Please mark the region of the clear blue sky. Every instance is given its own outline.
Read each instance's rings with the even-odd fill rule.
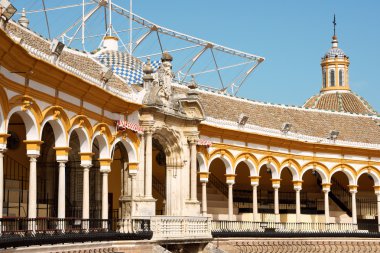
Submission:
[[[168,0],[134,0],[134,10],[137,14],[165,27],[221,44],[230,47],[265,57],[266,61],[259,67],[240,91],[238,95],[257,100],[278,103],[300,105],[311,96],[319,92],[321,81],[320,59],[331,45],[332,27],[332,19],[335,12],[337,19],[337,33],[340,46],[350,58],[350,83],[352,90],[367,99],[377,111],[380,111],[380,98],[379,94],[380,82],[379,76],[380,62],[380,0],[317,0],[313,1],[297,0],[247,0],[243,1],[211,0],[194,0],[190,1]],[[123,6],[129,7],[129,0],[114,0],[119,4],[124,2]],[[24,1],[14,0],[19,3]]]
[[[380,109],[380,1],[374,0],[357,1],[353,0],[319,0],[315,1],[293,0],[238,1],[216,0],[197,0],[187,1],[169,0],[163,1],[149,0],[147,1],[134,1],[134,8],[137,13],[161,25],[231,47],[263,56],[267,59],[256,71],[238,95],[269,102],[302,105],[304,101],[312,95],[319,92],[321,81],[320,59],[331,45],[332,27],[332,19],[335,12],[337,19],[337,33],[340,46],[350,58],[350,82],[352,90],[367,99],[378,112]]]

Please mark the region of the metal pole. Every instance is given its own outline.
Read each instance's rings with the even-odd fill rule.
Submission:
[[[83,0],[82,3],[82,47],[84,51],[85,49],[85,45],[84,41],[85,33],[85,20],[84,22],[85,18],[85,0]]]
[[[129,22],[130,30],[130,42],[129,49],[130,55],[132,55],[133,41],[132,35],[133,37],[132,28],[133,23],[132,21],[132,17],[133,13],[132,15],[133,0],[130,0],[130,18],[129,20],[130,24]]]
[[[112,10],[112,0],[108,0],[109,2],[109,26],[110,28],[109,35],[112,36],[112,12],[111,14]]]

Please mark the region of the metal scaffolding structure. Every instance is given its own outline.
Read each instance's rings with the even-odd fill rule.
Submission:
[[[233,49],[228,47],[166,28],[150,21],[132,12],[132,0],[129,3],[129,10],[115,3],[116,0],[72,0],[53,4],[47,1],[37,0],[29,2],[34,2],[42,9],[26,10],[27,15],[43,15],[46,25],[46,31],[38,31],[47,37],[59,39],[68,46],[83,50],[89,54],[101,47],[103,39],[107,36],[116,36],[121,44],[119,49],[143,61],[149,58],[159,58],[164,51],[172,54],[174,59],[173,69],[178,83],[188,83],[191,78],[195,78],[200,86],[213,90],[220,91],[236,95],[241,87],[256,68],[264,61],[263,57]],[[63,27],[62,22],[55,22],[58,15],[47,15],[53,12],[67,14],[69,11],[78,15],[75,20],[74,14],[67,17]],[[13,0],[19,9],[23,8],[23,0]],[[104,23],[104,26],[99,26],[99,23]]]

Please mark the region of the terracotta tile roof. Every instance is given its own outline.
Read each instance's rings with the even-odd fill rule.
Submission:
[[[278,130],[282,127],[283,123],[287,122],[292,124],[291,132],[314,137],[327,138],[331,130],[338,130],[340,133],[338,139],[344,141],[380,144],[380,128],[370,116],[314,110],[297,107],[293,107],[261,103],[204,91],[200,91],[199,97],[204,108],[207,117],[209,117],[236,122],[240,114],[243,113],[249,117],[247,124]],[[183,88],[177,88],[176,92],[184,92]]]
[[[327,110],[342,112],[347,112],[359,114],[378,114],[369,104],[369,103],[359,96],[351,92],[337,92],[333,93],[321,93],[310,98],[302,107],[309,108]]]
[[[92,59],[92,55],[88,55],[88,54],[67,48],[65,48],[58,60],[58,61],[91,77],[95,79],[100,80],[101,73],[102,69],[102,65],[98,62]],[[22,38],[23,43],[47,55],[50,55],[50,42],[46,39],[42,37],[30,30],[19,26],[19,25],[13,22],[9,22],[7,25],[7,31],[17,37]],[[120,78],[113,75],[106,85],[125,93],[132,93],[132,88],[128,85]],[[75,75],[78,73],[71,72]]]

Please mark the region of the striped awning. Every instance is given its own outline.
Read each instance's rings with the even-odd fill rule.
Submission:
[[[135,132],[142,134],[144,131],[142,127],[139,124],[126,121],[127,120],[118,120],[120,121],[116,121],[116,127],[118,131],[124,131],[128,129]]]
[[[203,139],[199,139],[197,145],[201,146],[205,146],[209,147],[212,146],[212,142],[208,140]]]

